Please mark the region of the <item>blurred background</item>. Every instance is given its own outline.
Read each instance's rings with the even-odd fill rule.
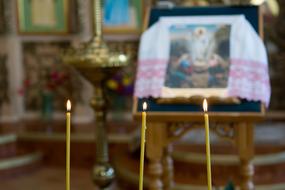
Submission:
[[[63,63],[62,58],[63,51],[70,46],[79,47],[81,42],[87,42],[93,35],[92,0],[0,0],[0,173],[0,189],[13,190],[20,189],[25,190],[38,188],[42,190],[53,189],[63,189],[65,184],[65,103],[68,98],[72,100],[71,155],[71,189],[96,189],[90,174],[95,160],[94,114],[89,104],[94,88],[73,68]],[[151,7],[171,8],[177,6],[191,7],[196,6],[254,5],[259,5],[263,19],[264,39],[269,57],[269,65],[272,91],[271,102],[265,120],[256,127],[255,136],[255,148],[257,156],[254,162],[256,169],[254,180],[259,189],[285,189],[285,90],[284,86],[285,78],[285,1],[281,0],[175,0],[171,1],[131,0],[102,0],[104,39],[111,50],[122,52],[130,56],[130,64],[111,77],[106,83],[109,109],[107,119],[110,159],[116,173],[115,182],[111,185],[110,189],[136,189],[136,178],[138,174],[139,158],[139,139],[140,125],[132,119],[133,93],[133,87],[136,70],[137,53],[140,36],[143,30],[144,18]],[[181,140],[175,143],[173,155],[175,170],[175,181],[181,189],[192,189],[198,186],[202,188],[207,186],[205,179],[206,173],[200,159],[203,154],[203,130],[195,129]],[[217,161],[213,168],[213,182],[217,189],[224,189],[228,184],[231,189],[236,184],[231,181],[237,181],[237,158],[233,155],[232,144],[219,140],[216,135],[212,134],[213,154],[219,154],[223,159]]]

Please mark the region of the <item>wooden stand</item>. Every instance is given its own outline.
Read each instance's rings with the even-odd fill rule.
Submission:
[[[203,113],[195,112],[194,113],[188,112],[180,112],[182,113],[174,112],[150,112],[148,114],[148,118],[146,136],[146,155],[149,160],[149,164],[147,171],[151,177],[150,178],[150,183],[149,190],[169,190],[174,186],[173,173],[173,161],[171,155],[172,147],[172,143],[178,140],[190,130],[197,127],[203,127]],[[229,140],[237,146],[240,162],[240,185],[241,190],[254,190],[254,184],[253,180],[254,170],[254,166],[252,162],[254,155],[254,124],[262,119],[265,114],[265,110],[263,104],[260,112],[253,113],[223,112],[209,112],[210,124],[211,132],[215,133],[223,139]],[[134,107],[134,115],[136,119],[140,120],[140,113],[136,111],[136,106]],[[135,98],[135,106],[138,103]]]
[[[204,121],[203,112],[190,110],[185,112],[185,106],[183,111],[179,110],[173,111],[166,111],[162,109],[161,111],[155,111],[149,110],[146,135],[146,150],[147,156],[150,161],[148,171],[150,175],[150,190],[167,190],[174,186],[173,175],[173,162],[171,157],[172,143],[180,138],[194,127],[202,127]],[[254,190],[254,185],[253,181],[254,169],[252,162],[254,155],[254,124],[264,118],[265,114],[265,109],[263,104],[256,104],[261,107],[256,111],[244,111],[248,109],[237,111],[232,111],[220,110],[216,112],[209,112],[210,126],[211,130],[215,132],[218,136],[231,141],[237,146],[240,160],[240,186],[241,190]],[[232,6],[230,7],[206,7],[200,8],[196,7],[192,8],[156,9],[152,9],[145,19],[145,28],[152,25],[162,16],[181,16],[214,15],[222,15],[241,14],[245,15],[256,31],[263,39],[263,22],[259,8],[252,6]],[[175,99],[157,99],[155,105],[160,104],[185,104],[192,105],[193,99],[188,99],[191,101],[181,102],[181,99]],[[135,118],[139,120],[141,115],[138,106],[139,101],[136,97],[134,100],[133,114]],[[224,99],[220,101],[226,104],[228,100]],[[197,99],[193,101],[197,104]]]

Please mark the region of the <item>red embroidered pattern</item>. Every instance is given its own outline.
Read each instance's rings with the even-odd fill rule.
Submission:
[[[261,101],[268,105],[270,100],[270,81],[268,73],[268,68],[266,64],[260,62],[243,60],[237,59],[232,59],[231,61],[229,77],[228,86],[228,96],[234,96],[242,98],[249,100]]]
[[[138,70],[136,78],[135,89],[135,96],[138,97],[150,97],[148,96],[155,97],[159,97],[161,94],[161,90],[164,84],[165,77],[167,65],[167,60],[159,59],[160,60],[150,59],[148,60],[143,60],[139,61],[138,66]]]

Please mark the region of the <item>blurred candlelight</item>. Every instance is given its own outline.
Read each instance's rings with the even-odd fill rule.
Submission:
[[[203,108],[204,112],[207,112],[208,110],[208,104],[206,99],[204,99],[203,102]]]
[[[144,160],[145,144],[145,138],[146,122],[146,114],[147,104],[145,101],[143,104],[142,120],[141,137],[141,148],[140,163],[140,167],[139,184],[139,190],[143,190],[143,178],[144,164]]]
[[[211,165],[210,148],[210,144],[209,127],[209,119],[207,111],[208,111],[208,106],[206,98],[205,100],[204,98],[203,103],[204,116],[205,124],[205,133],[206,149],[207,166],[207,176],[208,190],[212,190],[212,186],[211,171]]]
[[[71,107],[71,103],[69,99],[66,104],[67,113],[66,114],[66,190],[70,190],[70,123],[71,113],[70,115]]]

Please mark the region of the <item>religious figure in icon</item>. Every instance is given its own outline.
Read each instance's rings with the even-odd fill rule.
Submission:
[[[165,84],[166,87],[175,88],[226,88],[229,70],[229,47],[230,25],[205,25],[190,25],[182,26],[176,25],[170,27],[170,36],[171,40],[170,51],[170,60],[168,66]]]

